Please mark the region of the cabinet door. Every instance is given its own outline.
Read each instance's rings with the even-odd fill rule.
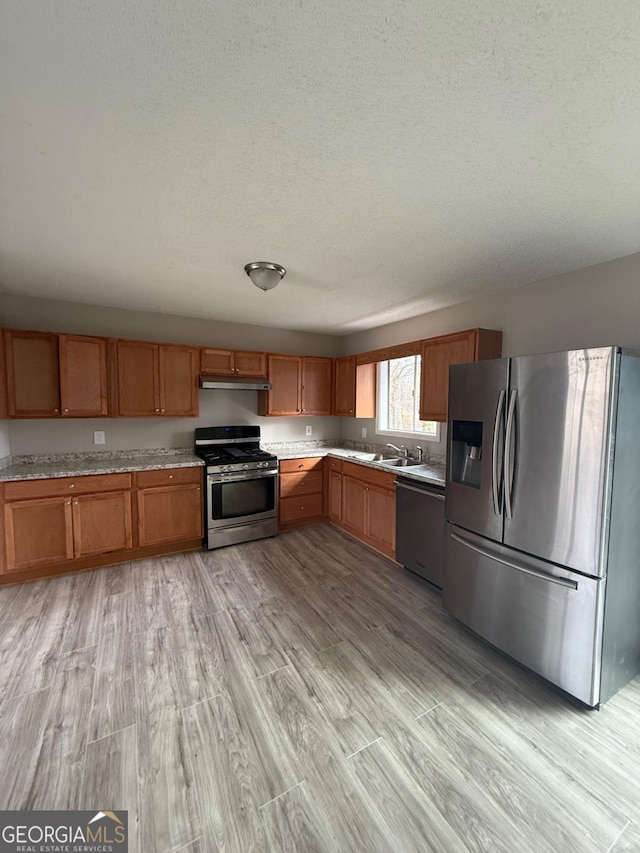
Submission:
[[[342,474],[331,472],[328,477],[328,515],[331,520],[337,522],[342,522]]]
[[[19,418],[36,417],[57,417],[60,413],[60,399],[58,345],[57,335],[45,333],[7,330],[5,334],[8,403],[8,416]]]
[[[161,346],[159,348],[160,390],[160,409],[162,415],[184,417],[197,417],[198,413],[197,364],[197,350],[191,347],[169,346]]]
[[[76,558],[87,557],[104,553],[132,548],[131,492],[117,492],[111,493],[80,496],[72,500],[73,520],[74,554]]]
[[[473,361],[475,357],[475,330],[424,342],[422,352],[421,377],[420,419],[447,422],[449,365]]]
[[[61,562],[74,558],[73,546],[72,513],[71,499],[67,497],[50,498],[6,503],[4,508],[5,528],[6,571],[18,571],[37,566]]]
[[[235,351],[235,372],[237,376],[260,377],[267,377],[267,357],[265,352],[251,352]]]
[[[394,491],[369,484],[365,487],[367,508],[366,519],[366,537],[375,547],[391,556],[395,554],[396,495]]]
[[[296,356],[289,356],[269,355],[269,379],[272,385],[272,389],[266,393],[267,401],[267,410],[264,414],[287,416],[300,414],[300,401],[301,359]]]
[[[137,492],[139,532],[139,545],[143,547],[171,541],[187,541],[201,538],[203,534],[203,512],[200,486],[193,484],[143,489]]]
[[[355,395],[356,361],[354,356],[336,359],[335,365],[334,415],[354,416],[355,412]]]
[[[304,357],[302,361],[301,410],[303,414],[320,415],[331,415],[332,367],[332,360],[328,358],[322,358]]]
[[[316,493],[322,494],[323,488],[323,479],[322,470],[294,473],[280,473],[279,478],[280,498],[293,497],[309,494]]]
[[[150,343],[133,341],[117,341],[118,403],[118,415],[128,417],[150,417],[160,414],[159,385],[158,346]]]
[[[235,372],[235,366],[234,351],[228,350],[206,348],[201,351],[201,372],[216,375],[233,375]]]
[[[361,481],[347,476],[343,476],[342,481],[342,523],[356,535],[362,538],[365,534],[365,484]]]
[[[108,415],[107,393],[106,339],[82,336],[59,335],[60,386],[62,415],[68,417],[99,417]]]

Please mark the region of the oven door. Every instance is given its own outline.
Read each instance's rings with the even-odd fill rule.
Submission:
[[[207,498],[208,528],[227,527],[236,524],[242,524],[252,521],[259,521],[276,517],[278,512],[277,469],[270,471],[232,474],[224,476],[213,474],[207,476]]]

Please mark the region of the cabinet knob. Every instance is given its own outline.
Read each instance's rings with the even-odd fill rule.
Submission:
[[[157,407],[155,410],[156,413],[159,413],[160,411],[159,407],[158,409]]]
[[[173,479],[174,475],[170,474],[169,477],[169,479]]]
[[[78,501],[76,500],[77,501],[73,501],[73,505],[78,505]]]
[[[369,487],[366,487],[365,485],[365,491],[369,491]]]
[[[67,408],[65,408],[64,411],[66,413],[68,413],[70,410]]]
[[[74,488],[75,486],[75,484],[71,483],[73,484],[69,484],[69,488]]]
[[[165,409],[163,409],[165,408],[161,409],[161,413],[165,413]]]
[[[59,412],[59,409],[58,408],[54,408],[53,411],[57,413]]]
[[[69,506],[71,505],[71,501],[65,501],[65,506]]]

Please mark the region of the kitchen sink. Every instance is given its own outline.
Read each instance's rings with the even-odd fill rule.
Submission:
[[[385,465],[396,467],[405,467],[418,466],[423,464],[421,461],[412,459],[404,458],[392,458],[388,459],[384,459],[380,460],[380,464]]]

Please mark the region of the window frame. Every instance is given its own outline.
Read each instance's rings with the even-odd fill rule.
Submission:
[[[376,433],[385,436],[408,439],[419,441],[441,442],[441,426],[440,422],[435,422],[435,433],[418,432],[405,430],[395,430],[381,424],[388,424],[388,362],[396,359],[388,359],[377,363],[376,420]],[[416,414],[419,414],[419,398],[416,402]],[[421,367],[421,355],[416,353],[415,358],[420,359]],[[409,356],[399,356],[404,358]]]

